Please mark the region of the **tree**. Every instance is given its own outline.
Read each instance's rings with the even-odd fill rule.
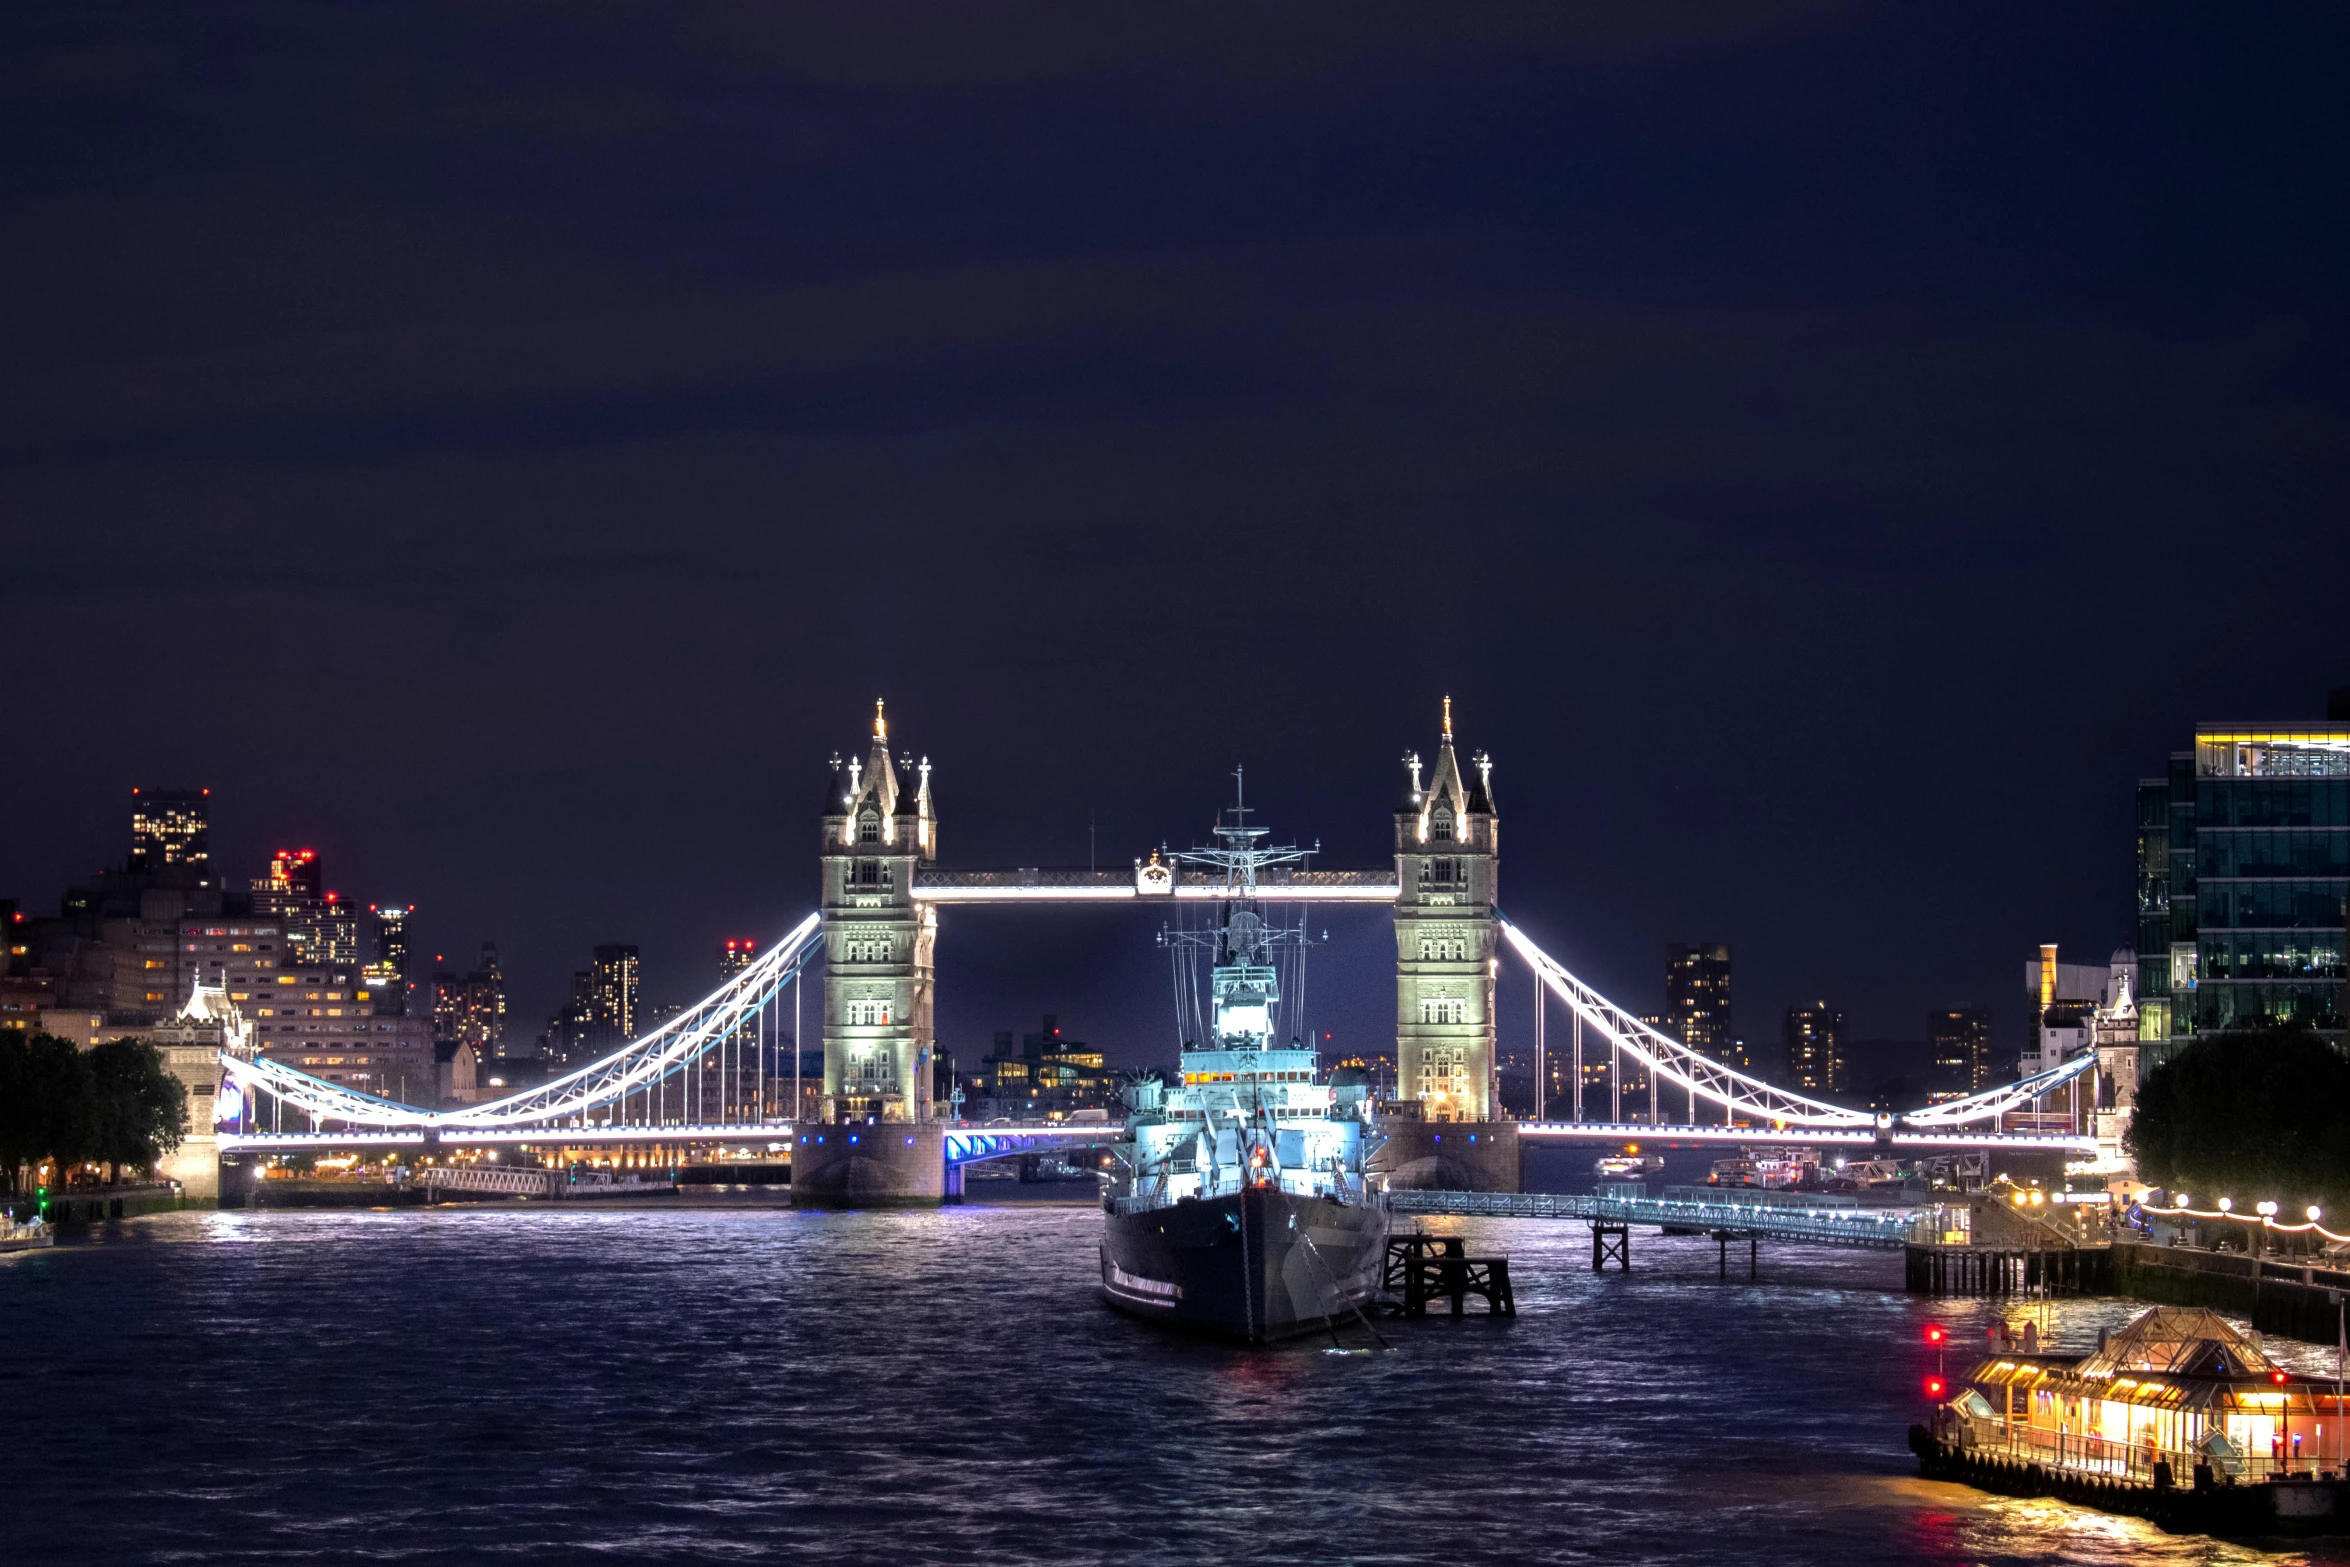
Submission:
[[[30,1086],[30,1050],[26,1034],[18,1028],[0,1029],[0,1180],[11,1194],[19,1189],[20,1169],[37,1157],[36,1117]]]
[[[5,1163],[13,1183],[18,1167],[53,1158],[61,1168],[91,1157],[97,1141],[96,1081],[87,1057],[69,1040],[36,1033],[0,1054],[0,1163]]]
[[[186,1113],[187,1090],[168,1069],[160,1050],[144,1039],[125,1037],[98,1046],[87,1054],[94,1085],[95,1123],[90,1156],[110,1166],[110,1178],[127,1166],[149,1173],[157,1161],[180,1145]]]
[[[2201,1037],[2151,1072],[2141,1083],[2126,1143],[2143,1179],[2166,1188],[2200,1194],[2204,1203],[2228,1195],[2247,1211],[2257,1200],[2276,1199],[2297,1223],[2299,1208],[2313,1200],[2337,1212],[2350,1211],[2350,1058],[2303,1027],[2288,1025]]]

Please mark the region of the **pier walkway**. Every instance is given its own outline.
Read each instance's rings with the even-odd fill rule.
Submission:
[[[1391,1210],[1400,1215],[1538,1218],[1648,1225],[1671,1230],[1889,1250],[1902,1248],[1910,1242],[1913,1207],[1865,1207],[1852,1199],[1807,1194],[1670,1186],[1654,1197],[1621,1191],[1597,1194],[1523,1194],[1413,1190],[1390,1193]]]

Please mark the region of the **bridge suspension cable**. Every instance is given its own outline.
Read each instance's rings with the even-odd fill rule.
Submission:
[[[1950,1128],[1993,1119],[2029,1104],[2078,1077],[2096,1062],[2091,1051],[2035,1076],[1972,1095],[1889,1116],[1832,1104],[1766,1082],[1695,1051],[1610,1002],[1538,947],[1519,927],[1496,912],[1495,921],[1512,948],[1540,978],[1544,987],[1567,1004],[1576,1018],[1649,1070],[1652,1087],[1659,1078],[1677,1084],[1693,1097],[1720,1107],[1726,1115],[1788,1127],[1829,1130]]]
[[[810,914],[774,946],[703,1000],[612,1053],[539,1085],[490,1102],[446,1110],[428,1110],[369,1095],[260,1056],[223,1051],[223,1073],[240,1090],[248,1123],[262,1094],[321,1128],[331,1121],[348,1130],[433,1132],[548,1131],[628,1124],[632,1114],[655,1126],[672,1122],[667,1089],[677,1086],[676,1124],[707,1120],[707,1108],[696,1118],[688,1073],[709,1058],[736,1052],[720,1096],[721,1121],[744,1099],[741,1051],[747,1042],[758,1052],[760,1117],[763,1121],[768,1040],[780,1043],[780,1030],[767,1028],[765,1014],[820,951],[821,915]],[[799,1050],[796,1030],[789,1048]]]

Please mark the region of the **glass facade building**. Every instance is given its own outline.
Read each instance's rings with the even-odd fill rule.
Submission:
[[[2175,754],[2164,777],[2139,783],[2136,815],[2140,1034],[2143,1042],[2176,1041],[2232,1028],[2288,1019],[2338,1037],[2345,1031],[2345,916],[2350,897],[2350,715],[2327,722],[2275,726],[2213,725],[2198,727],[2194,751]]]

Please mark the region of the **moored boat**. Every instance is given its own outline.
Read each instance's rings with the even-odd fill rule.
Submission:
[[[1303,954],[1303,930],[1268,925],[1255,896],[1259,869],[1303,857],[1302,850],[1263,848],[1261,828],[1218,825],[1219,846],[1177,857],[1222,874],[1217,920],[1212,929],[1168,933],[1184,994],[1184,966],[1204,950],[1210,957],[1205,1044],[1184,1043],[1176,1081],[1147,1077],[1127,1089],[1130,1118],[1105,1186],[1100,1292],[1108,1306],[1148,1320],[1260,1344],[1323,1327],[1359,1312],[1378,1292],[1389,1220],[1382,1182],[1364,1170],[1370,1107],[1367,1084],[1332,1084],[1300,1041],[1276,1045],[1283,959]]]
[[[2209,1309],[2154,1307],[2111,1335],[2091,1355],[2053,1353],[2009,1337],[1947,1386],[1929,1385],[1938,1401],[1929,1424],[1912,1427],[1910,1441],[1926,1478],[1958,1481],[2005,1494],[2053,1496],[2109,1511],[2147,1517],[2169,1529],[2227,1535],[2350,1534],[2350,1480],[2346,1480],[2342,1383],[2295,1375]]]

